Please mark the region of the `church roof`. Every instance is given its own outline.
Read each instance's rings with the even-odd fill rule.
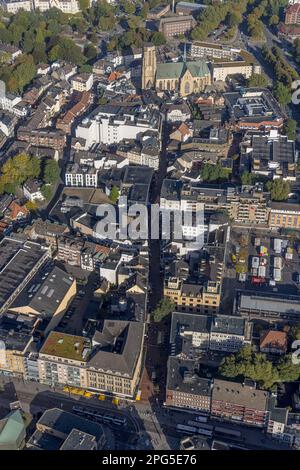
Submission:
[[[163,63],[157,64],[157,70],[156,79],[179,79],[184,73],[187,68],[193,77],[203,77],[209,74],[209,70],[207,65],[205,61],[199,61],[189,62],[167,63]]]

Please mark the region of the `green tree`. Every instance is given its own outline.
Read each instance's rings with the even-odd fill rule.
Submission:
[[[117,187],[115,186],[113,186],[110,192],[109,198],[113,204],[116,204],[117,200],[118,202],[119,196],[119,191]]]
[[[97,55],[97,49],[91,44],[87,44],[84,49],[84,53],[85,57],[89,60],[94,59]]]
[[[40,44],[36,44],[32,52],[32,54],[35,64],[47,63],[47,59],[46,48],[44,43],[38,43]]]
[[[128,27],[133,30],[136,30],[141,24],[141,18],[138,16],[131,16],[127,21]]]
[[[278,372],[280,380],[280,381],[285,382],[293,382],[298,380],[300,375],[300,367],[299,363],[298,365],[293,364],[292,358],[292,354],[289,354],[284,357],[280,362],[277,367]]]
[[[266,185],[266,189],[270,192],[271,198],[272,200],[277,201],[283,201],[287,200],[290,192],[290,184],[288,181],[284,181],[284,180],[279,178],[272,181],[268,181]]]
[[[79,0],[79,6],[82,11],[85,10],[87,10],[88,9],[90,5],[90,1],[88,0]]]
[[[33,179],[38,177],[40,173],[40,160],[35,157],[31,157],[25,153],[21,153],[9,159],[3,164],[2,169],[2,173],[0,179],[0,192],[15,193],[18,186],[22,185],[25,182],[30,179]]]
[[[152,39],[153,44],[156,46],[158,46],[166,44],[166,39],[162,32],[154,32],[151,39]]]
[[[282,82],[278,81],[275,86],[274,91],[275,96],[281,105],[286,105],[290,103],[291,101],[291,92],[290,88],[283,84]]]
[[[258,382],[261,387],[268,389],[272,387],[275,383],[279,381],[279,371],[273,366],[272,362],[267,360],[265,355],[260,353],[255,353],[251,348],[251,346],[246,346],[239,353],[227,357],[223,359],[219,368],[220,374],[226,377],[233,378],[249,378]]]
[[[121,3],[126,14],[133,15],[135,12],[135,7],[134,3],[132,3],[126,0],[123,0]]]
[[[226,23],[227,23],[229,27],[236,26],[237,26],[241,23],[243,18],[242,17],[241,13],[235,11],[231,11],[227,14],[226,19]]]
[[[251,87],[265,87],[268,85],[268,81],[266,76],[263,74],[253,74],[248,80],[248,86]]]
[[[296,136],[296,134],[297,122],[293,119],[288,119],[285,124],[284,128],[284,132],[288,137],[291,140],[295,140]]]
[[[222,180],[227,180],[230,174],[227,169],[225,169],[219,164],[220,163],[216,164],[205,163],[202,167],[200,172],[202,180],[212,182]]]
[[[58,181],[59,179],[60,173],[60,169],[58,164],[59,163],[52,159],[47,159],[45,163],[43,177],[44,182],[47,184],[52,184]]]
[[[47,184],[48,185],[43,185],[41,188],[41,192],[46,201],[49,201],[52,197],[53,193],[53,189],[51,185]]]
[[[273,26],[274,25],[278,25],[278,24],[280,20],[278,15],[272,15],[269,19],[269,25]]]
[[[164,297],[159,303],[155,310],[154,311],[153,315],[154,317],[154,321],[158,323],[159,322],[173,311],[175,307],[175,305],[168,297]]]
[[[251,173],[250,173],[246,171],[244,171],[241,176],[241,179],[242,185],[251,185],[252,183],[252,177]]]

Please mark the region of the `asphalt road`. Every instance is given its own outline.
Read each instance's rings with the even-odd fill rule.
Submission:
[[[115,426],[111,427],[119,443],[118,448],[124,444],[124,450],[134,442],[135,448],[144,449],[178,449],[179,441],[181,437],[176,430],[176,423],[184,424],[193,419],[196,413],[192,411],[185,411],[165,408],[155,404],[151,406],[138,403],[121,403],[118,407],[107,400],[103,402],[96,399],[88,399],[81,397],[71,398],[68,394],[54,390],[47,386],[15,379],[13,385],[10,378],[0,378],[0,385],[6,383],[5,391],[0,393],[0,406],[8,406],[11,401],[19,399],[24,410],[34,415],[52,407],[58,407],[67,411],[72,411],[73,406],[77,405],[115,415],[127,417],[127,426],[121,429]],[[269,438],[259,429],[227,423],[214,419],[208,419],[209,424],[217,424],[230,429],[241,431],[243,444],[252,449],[261,449],[286,450],[287,448],[280,443]]]

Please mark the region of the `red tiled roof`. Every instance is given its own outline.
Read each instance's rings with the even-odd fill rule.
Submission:
[[[10,211],[11,212],[10,216],[12,220],[15,220],[21,212],[25,217],[26,216],[29,214],[29,210],[23,205],[24,206],[19,205],[16,201],[12,201],[8,208]]]
[[[286,332],[270,330],[271,331],[264,331],[261,336],[260,344],[260,348],[274,348],[279,349],[283,351],[285,351],[287,347],[287,336]]]

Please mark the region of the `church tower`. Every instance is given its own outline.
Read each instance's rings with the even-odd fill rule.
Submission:
[[[156,50],[155,46],[151,45],[144,45],[143,52],[142,75],[142,89],[147,89],[155,87],[156,64]]]

